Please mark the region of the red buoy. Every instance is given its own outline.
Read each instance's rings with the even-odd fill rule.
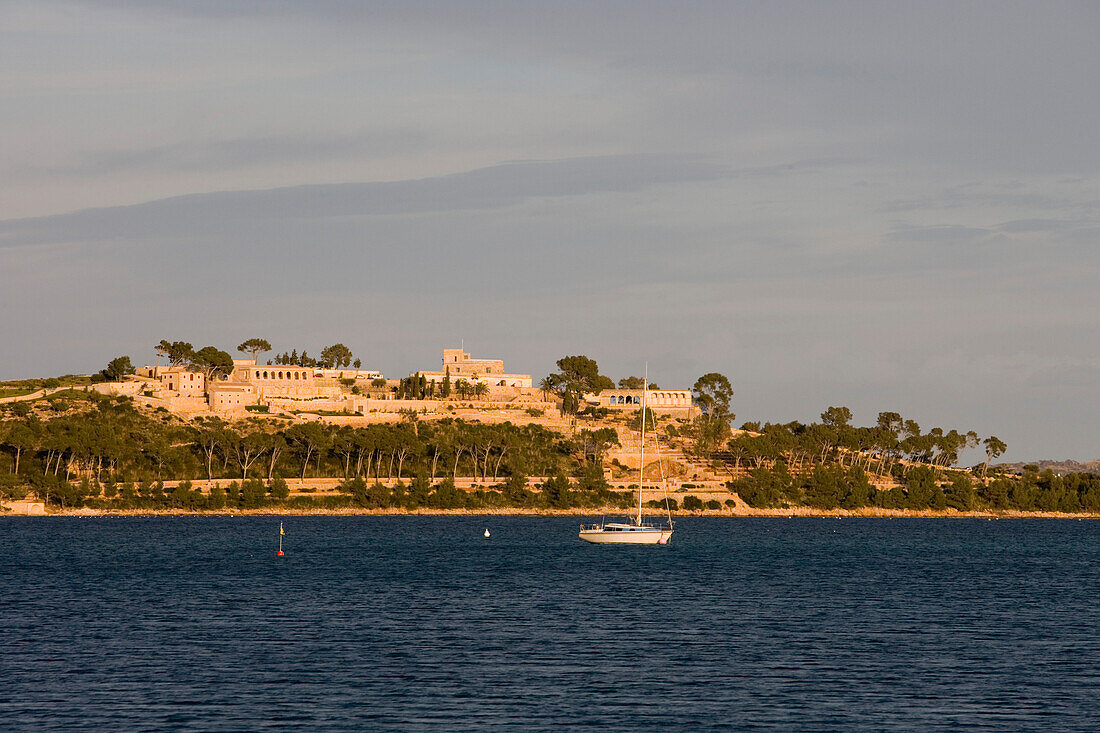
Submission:
[[[284,552],[282,550],[278,550],[276,554],[276,556],[280,556],[278,557],[284,556]]]

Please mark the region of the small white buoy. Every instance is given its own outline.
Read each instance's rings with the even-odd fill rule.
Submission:
[[[487,527],[484,531],[483,535],[485,538],[489,538],[491,536],[488,528]]]

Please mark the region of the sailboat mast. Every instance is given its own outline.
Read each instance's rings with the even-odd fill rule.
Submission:
[[[643,391],[641,413],[641,431],[640,454],[639,484],[638,499],[638,508],[637,525],[642,525],[642,511],[644,476],[644,452],[646,420],[646,412],[648,381],[648,365],[646,362],[644,373]]]

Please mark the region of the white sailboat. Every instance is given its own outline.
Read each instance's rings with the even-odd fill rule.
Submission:
[[[666,509],[668,513],[668,527],[664,528],[643,522],[642,507],[643,509],[645,437],[647,414],[648,368],[646,368],[643,388],[641,418],[640,460],[637,515],[628,522],[605,522],[580,527],[579,539],[596,544],[618,544],[667,545],[673,533],[673,523],[666,493]]]

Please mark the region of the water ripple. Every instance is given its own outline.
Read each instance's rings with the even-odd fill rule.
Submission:
[[[287,557],[273,558],[278,520],[254,518],[96,518],[0,519],[0,604],[5,642],[0,646],[0,727],[4,730],[332,730],[729,730],[1100,729],[1100,639],[1100,524],[1066,521],[684,519],[668,548],[593,547],[577,541],[572,518],[492,518],[492,540],[481,538],[485,518],[287,518]]]

